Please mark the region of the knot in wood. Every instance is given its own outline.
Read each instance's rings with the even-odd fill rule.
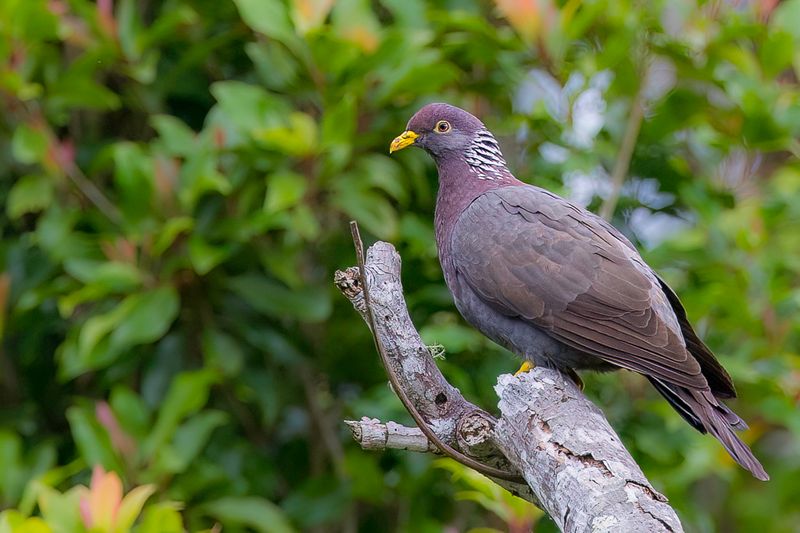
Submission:
[[[468,449],[474,450],[479,447],[490,446],[495,421],[490,415],[480,410],[474,410],[463,416],[458,420],[457,429],[458,440]]]
[[[334,275],[334,283],[347,298],[351,299],[362,293],[359,268],[354,266],[343,270],[337,270]]]

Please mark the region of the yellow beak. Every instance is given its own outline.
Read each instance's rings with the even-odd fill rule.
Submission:
[[[393,140],[390,146],[390,154],[412,145],[419,136],[418,134],[411,130],[407,130]]]

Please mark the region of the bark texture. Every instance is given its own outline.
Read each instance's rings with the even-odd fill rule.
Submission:
[[[501,375],[496,387],[501,415],[498,419],[468,401],[446,381],[409,318],[400,279],[400,257],[390,244],[379,242],[368,249],[365,268],[376,339],[388,356],[389,368],[429,428],[445,443],[483,464],[523,476],[525,483],[493,479],[514,494],[541,506],[565,532],[683,532],[677,516],[664,497],[651,486],[600,410],[585,398],[572,381],[553,369],[537,368],[521,376]],[[390,422],[384,423],[364,417],[361,421],[348,421],[354,437],[366,449],[397,448],[418,451],[437,451],[419,428],[409,428]],[[352,267],[336,273],[335,283],[363,317],[367,319],[359,269]]]

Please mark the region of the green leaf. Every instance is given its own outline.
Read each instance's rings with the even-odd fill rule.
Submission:
[[[74,230],[74,227],[79,215],[77,211],[64,208],[55,203],[52,208],[45,211],[38,221],[35,237],[37,243],[53,260],[60,261],[71,258],[96,257],[95,251],[98,249],[87,239],[86,235]]]
[[[61,355],[62,363],[62,375],[68,379],[86,371],[108,365],[124,352],[136,345],[150,343],[159,339],[166,333],[177,316],[179,305],[178,295],[174,287],[162,287],[128,296],[110,312],[93,316],[84,323],[76,339],[70,337],[65,341]]]
[[[264,205],[264,210],[269,213],[275,213],[294,206],[301,201],[306,191],[306,178],[299,174],[292,172],[279,172],[268,177],[267,184],[267,190]]]
[[[181,504],[167,502],[148,506],[145,510],[140,524],[134,530],[135,533],[184,533],[183,521],[179,510]]]
[[[156,492],[156,485],[143,485],[133,488],[130,492],[124,496],[120,506],[117,511],[116,520],[116,526],[113,530],[114,533],[126,533],[129,531],[136,519],[140,514],[148,498]]]
[[[207,400],[211,385],[218,380],[216,373],[209,370],[201,370],[190,372],[183,372],[174,379],[161,406],[152,432],[143,445],[143,456],[152,457],[155,452],[173,438],[176,429],[181,421],[187,416],[195,412],[204,406]]]
[[[359,453],[362,450],[357,450],[349,449],[345,455],[344,463],[352,482],[351,490],[353,497],[360,501],[371,502],[375,504],[379,504],[382,498],[382,488],[385,484],[385,476],[378,463],[371,457],[367,454]]]
[[[3,476],[0,480],[0,493],[6,500],[15,501],[20,495],[22,491],[24,483],[25,466],[22,457],[22,443],[20,437],[10,431],[4,430],[0,430],[0,469],[3,473]]]
[[[311,116],[300,112],[292,112],[285,123],[277,126],[257,128],[252,132],[254,139],[260,142],[263,146],[268,147],[289,155],[298,156],[306,156],[312,154],[317,146],[317,124]]]
[[[47,131],[42,127],[33,127],[27,124],[21,124],[14,132],[11,147],[14,158],[21,163],[26,164],[40,163],[43,159],[50,143]]]
[[[52,180],[40,175],[28,175],[19,179],[10,190],[6,205],[6,212],[11,219],[18,219],[23,215],[29,213],[33,213],[45,210],[53,202],[54,190]]]
[[[14,38],[34,43],[39,42],[45,42],[49,40],[58,38],[59,22],[55,13],[48,9],[45,0],[7,1],[0,3],[4,8],[0,13],[7,20],[13,20],[13,24],[8,25],[3,31]]]
[[[167,152],[173,155],[184,156],[189,154],[197,148],[197,141],[195,132],[190,129],[186,124],[177,118],[169,115],[154,115],[150,120],[153,127],[158,133],[161,141]]]
[[[20,501],[28,482],[47,471],[55,462],[55,450],[52,443],[44,442],[37,445],[23,456],[22,440],[20,436],[8,430],[2,429],[0,433],[0,469],[3,473],[0,483],[0,497],[6,502],[14,504]]]
[[[779,4],[770,17],[770,22],[773,27],[782,29],[792,35],[796,40],[800,40],[800,0],[785,0]]]
[[[289,116],[290,110],[289,106],[281,99],[258,86],[236,81],[224,81],[213,83],[210,89],[212,94],[218,102],[223,114],[238,128],[249,134],[253,131],[283,126]]]
[[[243,20],[250,28],[263,34],[281,41],[286,41],[294,37],[294,31],[285,4],[279,0],[233,0],[236,5]]]
[[[125,431],[134,436],[139,437],[143,436],[148,433],[151,428],[150,423],[150,415],[143,401],[137,394],[127,387],[123,385],[117,385],[112,389],[109,400],[109,403],[120,424]]]
[[[114,310],[108,313],[94,316],[88,319],[80,329],[77,339],[77,344],[74,348],[74,356],[78,359],[70,362],[70,373],[63,376],[70,378],[88,370],[101,367],[111,362],[118,355],[109,351],[107,339],[110,332],[124,319],[125,309],[120,305]],[[65,345],[72,344],[69,336]],[[62,368],[66,373],[67,368],[65,364]],[[71,350],[68,355],[73,355]]]
[[[357,108],[356,101],[352,94],[346,94],[343,98],[326,107],[322,120],[321,131],[322,144],[327,147],[343,144],[348,145],[352,142],[356,134]]]
[[[19,504],[19,508],[24,514],[29,515],[33,513],[42,486],[53,487],[64,484],[65,481],[78,475],[86,468],[85,462],[81,459],[76,459],[65,465],[49,469],[38,476],[26,486],[21,500]]]
[[[314,526],[332,522],[341,516],[342,510],[350,500],[349,487],[341,483],[331,474],[323,476],[318,476],[306,479],[282,503],[282,507],[289,516],[305,530],[312,529]]]
[[[69,293],[58,299],[58,307],[60,315],[65,318],[71,317],[78,306],[87,302],[91,302],[101,300],[109,295],[112,292],[106,287],[95,285],[85,285],[78,289]]]
[[[382,239],[391,240],[396,236],[398,225],[397,214],[394,208],[383,195],[358,185],[356,180],[345,180],[337,185],[337,193],[333,202],[352,218],[356,220],[372,233]]]
[[[311,287],[303,287],[296,290],[292,290],[280,284],[257,275],[249,274],[230,278],[228,282],[228,287],[257,310],[269,316],[281,318],[290,317],[309,322],[320,322],[329,316],[331,309],[329,291]]]
[[[398,163],[393,159],[384,155],[372,154],[359,159],[355,173],[357,176],[356,180],[361,184],[369,184],[378,189],[382,190],[398,201],[403,202],[407,200],[408,195],[403,178],[402,169]]]
[[[195,222],[193,218],[184,216],[169,219],[162,227],[153,245],[153,253],[156,257],[162,255],[175,241],[179,235],[192,229]]]
[[[126,58],[134,65],[140,60],[143,49],[143,26],[140,11],[137,7],[135,0],[120,0],[117,5],[115,17],[120,46]]]
[[[212,245],[206,242],[201,236],[194,234],[189,240],[189,258],[196,272],[201,275],[205,275],[222,262],[229,256],[234,249],[232,245]]]
[[[250,42],[245,45],[245,51],[253,63],[260,78],[266,87],[272,90],[283,90],[296,86],[297,80],[302,73],[298,61],[287,48],[278,42],[270,41]]]
[[[64,270],[76,279],[88,285],[101,286],[109,292],[128,291],[141,285],[145,276],[134,264],[115,261],[101,261],[88,259],[76,258],[64,260]]]
[[[7,530],[10,533],[53,533],[54,531],[46,521],[38,517],[32,517],[25,519],[20,515],[19,516],[20,520]],[[0,519],[0,532],[6,533],[5,532],[4,520]]]
[[[153,182],[153,162],[138,145],[124,141],[114,146],[113,151],[115,183],[117,187],[124,212],[129,217],[136,221],[149,214],[154,191]]]
[[[127,298],[123,304],[126,310],[124,318],[111,334],[110,339],[112,349],[122,350],[138,344],[149,343],[158,340],[166,333],[177,316],[179,308],[179,299],[176,290],[171,287],[162,287]]]
[[[180,473],[186,471],[206,446],[214,429],[223,425],[228,421],[228,415],[220,411],[205,410],[190,418],[177,429],[170,445],[160,447],[157,452],[156,467],[163,473]]]
[[[279,507],[265,499],[254,497],[226,497],[211,502],[203,506],[204,512],[224,523],[248,526],[261,533],[290,533],[296,531],[289,521],[285,514]]]
[[[216,328],[209,328],[203,331],[202,341],[203,353],[206,365],[212,368],[219,369],[225,376],[234,377],[240,373],[244,363],[244,354],[240,345],[236,339]]]
[[[0,515],[0,533],[51,533],[53,531],[45,521],[38,517],[34,517],[28,518],[23,514],[16,510],[5,510]]]
[[[759,51],[759,58],[766,75],[771,76],[776,76],[786,69],[790,67],[794,56],[794,40],[791,34],[786,31],[771,31],[762,45]],[[796,40],[800,43],[800,37]]]
[[[141,40],[143,47],[150,48],[163,47],[163,43],[171,41],[175,38],[176,34],[186,27],[196,25],[201,23],[202,19],[198,12],[193,9],[191,4],[177,4],[166,10],[162,10],[157,18],[154,18],[153,22],[145,27],[141,35]],[[133,1],[133,10],[135,13],[137,4]]]
[[[65,112],[77,108],[91,109],[100,111],[118,109],[121,104],[119,96],[108,88],[81,74],[73,72],[56,80],[50,86],[48,104],[55,112]]]
[[[107,431],[98,422],[91,408],[73,406],[68,409],[66,414],[73,438],[84,461],[90,465],[100,464],[107,470],[122,471],[122,466],[114,449]]]
[[[287,226],[296,232],[298,236],[308,241],[313,241],[317,239],[321,230],[320,223],[318,219],[319,212],[314,210],[310,205],[302,204],[296,207],[289,215],[290,222]],[[275,265],[276,261],[270,261],[268,264]],[[273,272],[279,273],[280,269],[273,269]]]
[[[193,210],[200,198],[206,194],[214,192],[223,195],[229,194],[232,189],[231,183],[218,169],[218,162],[216,154],[208,150],[194,151],[181,168],[179,197],[182,204],[187,210]]]
[[[241,382],[237,387],[237,394],[242,400],[257,406],[261,413],[261,420],[267,432],[273,427],[279,418],[282,392],[281,378],[276,377],[276,373],[269,370],[254,369],[241,375]]]
[[[321,27],[329,13],[334,3],[334,0],[294,0],[292,3],[292,19],[296,28],[300,34],[304,35]]]

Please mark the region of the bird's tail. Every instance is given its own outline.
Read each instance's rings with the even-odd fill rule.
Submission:
[[[759,480],[766,481],[770,478],[761,464],[746,444],[739,439],[734,430],[743,430],[748,428],[743,420],[714,396],[710,390],[699,391],[664,382],[652,377],[648,377],[655,387],[681,415],[690,424],[703,433],[711,433],[725,448],[734,460]]]

